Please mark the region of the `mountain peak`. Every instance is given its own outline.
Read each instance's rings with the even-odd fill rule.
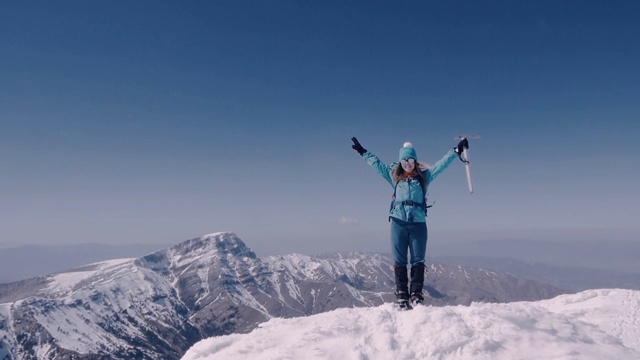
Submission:
[[[198,256],[218,254],[230,254],[234,256],[247,257],[254,259],[258,257],[234,232],[217,232],[191,239],[170,248],[176,253],[184,255]]]
[[[182,242],[169,248],[152,253],[138,259],[136,263],[141,266],[147,267],[155,271],[159,271],[165,273],[171,266],[186,266],[191,263],[202,259],[225,258],[229,256],[240,258],[244,258],[257,259],[257,255],[233,232],[219,232],[205,235]]]

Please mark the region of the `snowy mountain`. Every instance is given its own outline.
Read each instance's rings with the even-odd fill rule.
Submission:
[[[193,239],[140,258],[122,259],[101,262],[53,275],[0,285],[0,359],[109,359],[114,358],[177,359],[194,343],[207,337],[249,332],[260,324],[275,318],[300,317],[342,308],[378,306],[393,299],[392,262],[382,255],[354,253],[321,256],[289,255],[259,259],[234,233],[216,233]],[[548,285],[482,269],[454,266],[430,265],[426,278],[427,290],[431,295],[426,302],[433,305],[468,304],[474,301],[497,302],[546,299],[558,295],[560,290]]]
[[[262,324],[250,334],[237,334],[203,340],[191,348],[182,360],[246,359],[265,360],[288,359],[394,359],[401,360],[426,359],[487,360],[536,359],[596,360],[607,359],[640,359],[640,291],[626,290],[589,290],[584,292],[536,302],[518,302],[502,304],[488,303],[473,303],[469,306],[419,307],[411,311],[399,312],[387,304],[372,308],[340,309],[322,314],[293,319],[274,319]]]

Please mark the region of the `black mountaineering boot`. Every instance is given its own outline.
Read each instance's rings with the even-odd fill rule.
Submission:
[[[424,280],[425,266],[423,262],[418,264],[412,265],[411,270],[411,280],[410,285],[411,303],[414,305],[418,305],[424,303],[424,298],[422,293],[423,289]]]
[[[412,293],[411,296],[410,300],[412,307],[414,307],[423,304],[424,300],[424,298],[422,292],[414,292],[416,293]]]
[[[408,291],[408,277],[407,270],[406,266],[396,264],[394,267],[394,271],[396,286],[396,290],[395,294],[397,299],[397,304],[398,308],[402,310],[406,310],[411,309],[409,292]]]
[[[411,310],[412,308],[410,297],[408,293],[404,292],[396,292],[395,294],[397,299],[396,302],[396,306],[401,310]]]

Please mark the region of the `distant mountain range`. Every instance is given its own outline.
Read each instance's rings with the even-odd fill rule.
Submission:
[[[571,267],[604,270],[612,272],[640,274],[640,238],[621,240],[617,240],[603,236],[602,240],[572,240],[559,238],[554,240],[542,239],[491,239],[467,241],[430,241],[428,253],[430,256],[439,257],[447,256],[460,257],[508,258],[538,264],[546,264],[558,267]]]
[[[509,273],[518,277],[540,281],[550,284],[571,292],[578,292],[590,289],[615,288],[640,290],[640,277],[638,273],[631,273],[573,266],[557,266],[536,262],[530,262],[508,258],[485,257],[479,256],[452,256],[446,257],[442,256],[428,259],[436,263],[459,265],[484,268]]]
[[[124,358],[153,359],[178,359],[193,344],[202,339],[218,335],[249,332],[259,324],[273,317],[293,317],[310,315],[345,307],[371,307],[393,300],[392,261],[382,255],[361,253],[333,254],[314,257],[293,254],[260,259],[234,233],[217,233],[193,239],[142,257],[103,261],[60,273],[0,285],[0,359],[101,359]],[[429,265],[426,279],[429,305],[469,304],[473,302],[503,302],[548,299],[564,292],[554,286],[490,270],[444,265]]]

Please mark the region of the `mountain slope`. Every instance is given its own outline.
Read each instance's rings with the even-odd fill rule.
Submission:
[[[22,300],[0,305],[0,321],[12,324],[9,329],[0,329],[0,334],[14,354],[20,354],[28,358],[69,358],[73,355],[80,359],[85,354],[124,357],[155,357],[158,353],[174,358],[183,352],[186,344],[200,338],[200,332],[189,323],[187,317],[188,311],[177,296],[171,284],[151,270],[136,265],[134,259],[122,259],[95,264],[68,272],[48,276],[45,282],[41,282],[35,294]]]
[[[169,246],[163,246],[155,244],[135,244],[117,245],[95,244],[77,244],[73,245],[28,245],[10,248],[0,249],[0,283],[14,282],[38,276],[42,276],[91,263],[118,258],[127,258],[138,257]],[[29,264],[28,268],[23,264]]]

